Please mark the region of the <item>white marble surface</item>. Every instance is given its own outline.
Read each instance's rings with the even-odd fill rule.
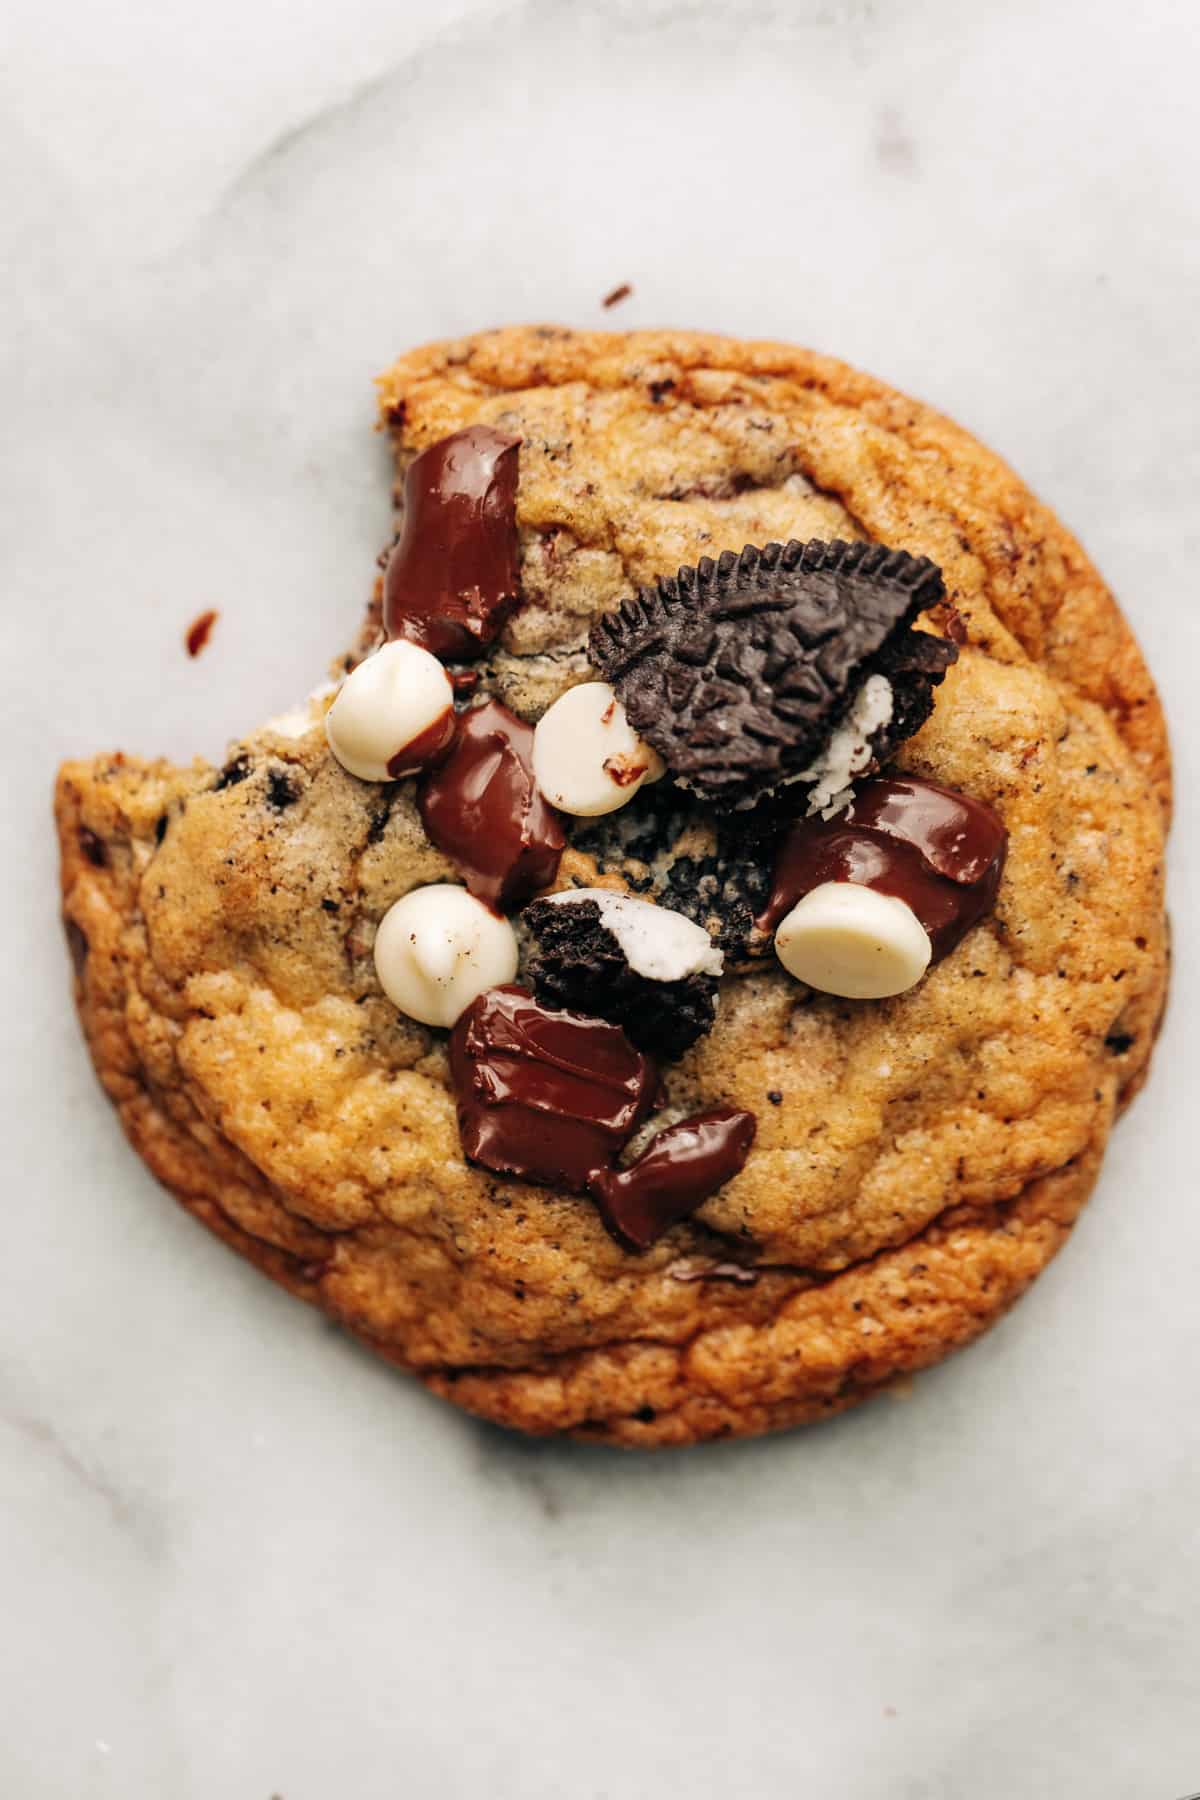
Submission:
[[[406,0],[6,0],[0,68],[0,240],[4,253],[0,486],[6,686],[3,725],[3,1234],[0,1245],[0,1794],[9,1800],[384,1800],[433,1797],[819,1800],[1168,1800],[1200,1786],[1197,1062],[1198,731],[1196,24],[1191,0],[756,0],[556,0],[429,6]],[[613,324],[682,323],[798,338],[844,354],[955,413],[1012,459],[1080,532],[1134,617],[1172,710],[1183,795],[1172,876],[1180,955],[1173,1008],[1150,1089],[1116,1138],[1097,1196],[1070,1246],[1029,1299],[978,1348],[920,1381],[907,1404],[882,1404],[808,1435],[654,1459],[521,1445],[437,1405],[285,1299],[174,1210],[128,1151],[86,1065],[68,1005],[46,802],[56,759],[100,747],[206,753],[304,688],[351,630],[388,522],[384,454],[371,432],[370,374],[410,341],[531,315],[597,325],[600,296],[623,279],[637,288]],[[223,612],[211,649],[192,665],[179,649],[184,622],[209,604]]]

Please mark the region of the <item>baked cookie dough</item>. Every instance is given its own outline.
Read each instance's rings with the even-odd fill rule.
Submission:
[[[725,955],[714,1022],[663,1069],[658,1127],[702,1114],[757,1118],[741,1170],[643,1250],[617,1240],[593,1197],[490,1172],[463,1159],[445,1032],[404,1015],[384,994],[372,952],[379,922],[414,887],[463,881],[462,868],[426,835],[414,780],[360,781],[330,752],[321,697],[233,745],[224,766],[180,768],[117,754],[64,766],[56,790],[64,910],[81,1018],[96,1068],[135,1149],[184,1206],[267,1273],[447,1399],[506,1426],[626,1445],[674,1445],[767,1431],[833,1414],[967,1344],[1014,1301],[1064,1241],[1093,1184],[1114,1117],[1145,1079],[1168,974],[1162,867],[1171,778],[1164,720],[1151,679],[1118,607],[1074,539],[997,458],[939,415],[840,363],[788,346],[674,332],[610,334],[509,328],[406,354],[379,382],[401,477],[416,454],[471,426],[519,441],[519,464],[501,443],[497,464],[514,483],[520,577],[501,614],[464,625],[474,684],[532,726],[569,687],[589,679],[588,631],[636,590],[728,550],[807,540],[870,540],[935,562],[946,591],[923,628],[960,640],[928,720],[887,770],[962,791],[1002,817],[1008,855],[992,908],[906,993],[853,1000],[808,989],[752,940],[770,877],[747,848],[732,852],[696,798],[659,781],[609,817],[570,820],[552,888],[588,887],[663,901],[705,924]],[[347,669],[379,642],[382,583]],[[537,949],[515,913],[523,967]]]

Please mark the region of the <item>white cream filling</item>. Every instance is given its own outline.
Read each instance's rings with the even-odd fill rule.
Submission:
[[[806,769],[791,779],[815,784],[808,798],[808,816],[819,814],[828,819],[843,810],[852,798],[851,785],[854,778],[866,769],[872,758],[870,738],[892,720],[894,699],[891,684],[884,675],[870,675],[857,693],[849,712],[834,730],[820,756]]]
[[[664,982],[680,981],[694,974],[719,976],[723,969],[723,953],[712,944],[707,931],[674,910],[593,886],[566,890],[546,897],[554,903],[594,900],[599,908],[601,924],[615,937],[631,970],[647,979]]]
[[[830,818],[845,809],[853,797],[852,780],[866,769],[872,757],[869,739],[877,730],[891,721],[894,701],[891,684],[885,675],[873,674],[860,686],[849,712],[831,734],[822,752],[808,768],[778,780],[773,791],[804,783],[816,784],[808,802],[808,816]],[[702,794],[704,789],[686,776],[676,776],[676,782],[684,789]],[[755,795],[736,802],[734,811],[743,811],[754,804]]]

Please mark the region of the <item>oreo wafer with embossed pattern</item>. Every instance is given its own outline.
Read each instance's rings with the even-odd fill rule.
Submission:
[[[788,782],[803,786],[814,812],[835,802],[850,780],[880,765],[924,722],[932,708],[932,690],[958,655],[953,643],[911,629],[916,616],[945,598],[941,572],[931,560],[881,545],[817,540],[729,551],[643,588],[593,625],[589,647],[592,661],[615,689],[634,729],[659,752],[680,783],[718,806],[744,808]]]

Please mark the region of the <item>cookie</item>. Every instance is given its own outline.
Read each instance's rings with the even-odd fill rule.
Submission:
[[[802,349],[679,333],[591,334],[547,328],[510,329],[411,352],[380,383],[402,477],[418,453],[477,424],[519,441],[515,511],[521,592],[466,611],[479,693],[531,724],[569,685],[598,676],[586,648],[594,624],[664,576],[750,545],[867,540],[936,564],[947,599],[919,620],[918,636],[967,632],[922,724],[883,773],[967,794],[1002,818],[1009,846],[994,900],[948,953],[896,999],[846,1000],[803,986],[771,955],[744,957],[771,893],[782,818],[725,815],[667,778],[609,818],[565,824],[555,884],[630,893],[732,924],[713,1027],[661,1068],[656,1108],[586,1191],[482,1168],[463,1156],[447,1032],[407,1017],[385,997],[371,955],[378,922],[412,888],[465,877],[422,824],[417,779],[363,782],[339,766],[322,729],[327,696],[246,737],[219,769],[107,756],[63,768],[56,791],[65,914],[81,1017],[98,1073],[136,1149],[183,1205],[258,1266],[444,1397],[501,1424],[626,1445],[671,1445],[765,1431],[834,1414],[969,1342],[1014,1301],[1065,1240],[1094,1180],[1114,1117],[1144,1079],[1166,988],[1163,859],[1171,777],[1162,709],[1127,625],[1077,543],[1000,462],[955,426],[870,378]],[[747,1152],[702,1198],[676,1192],[674,1148]],[[377,595],[356,654],[382,637]],[[515,912],[525,967],[534,947]]]

